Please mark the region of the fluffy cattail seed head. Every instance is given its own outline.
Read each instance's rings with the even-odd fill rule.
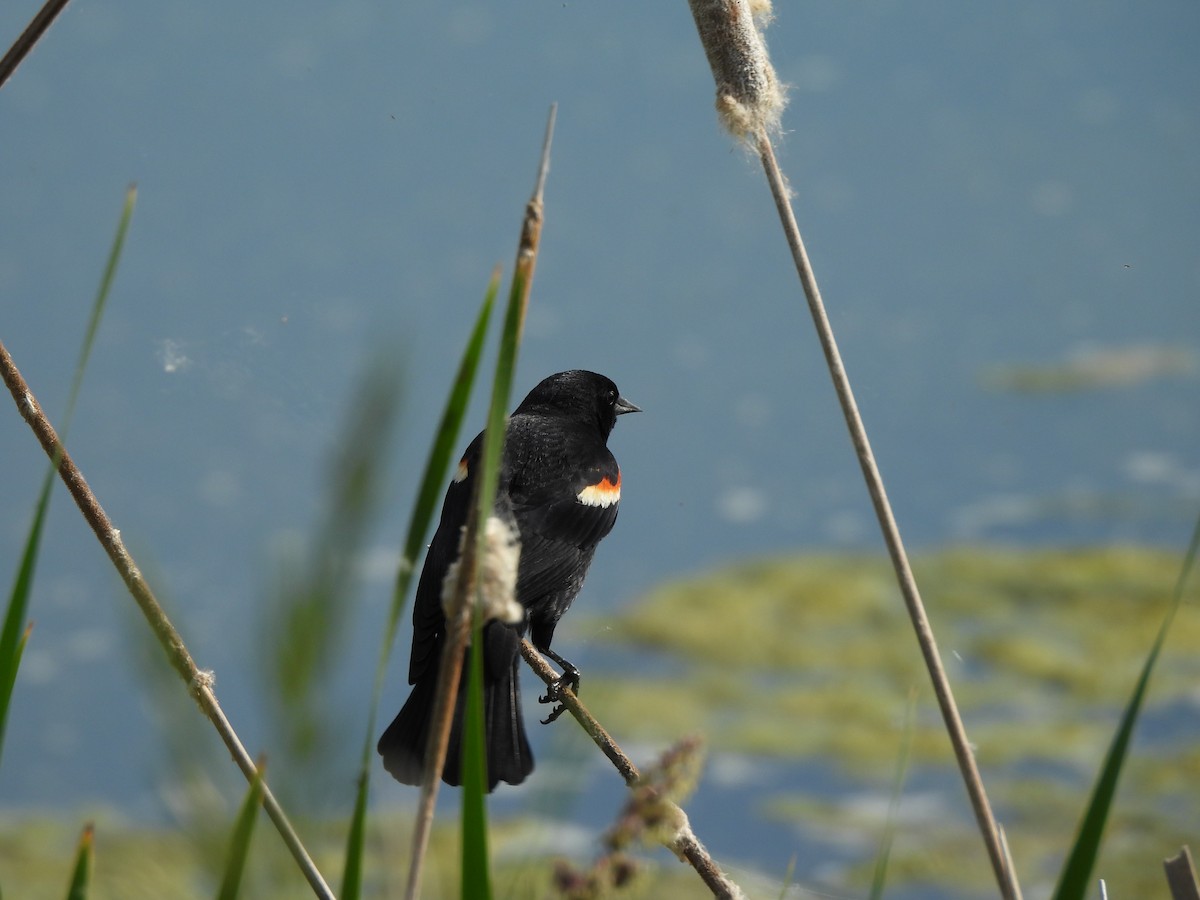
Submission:
[[[722,125],[734,136],[743,139],[751,139],[760,134],[777,130],[786,99],[773,68],[759,29],[769,23],[771,16],[770,0],[688,0],[716,85],[716,109]]]
[[[515,594],[520,552],[520,541],[515,525],[496,515],[490,515],[485,526],[485,548],[478,564],[477,583],[484,621],[498,619],[509,624],[515,624],[523,619],[524,611]],[[458,585],[460,564],[457,560],[448,568],[442,587],[442,606],[448,618],[453,616],[454,600]],[[460,540],[460,560],[462,549]]]

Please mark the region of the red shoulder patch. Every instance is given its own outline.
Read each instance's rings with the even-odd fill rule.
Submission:
[[[620,498],[621,476],[618,469],[615,484],[607,475],[597,483],[586,486],[577,494],[577,500],[584,505],[603,508],[607,508],[617,503]]]

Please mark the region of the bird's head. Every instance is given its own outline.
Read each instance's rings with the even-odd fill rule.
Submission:
[[[584,370],[571,370],[549,376],[539,383],[527,396],[517,409],[516,413],[543,412],[580,416],[589,421],[594,421],[606,440],[615,425],[617,416],[627,413],[641,411],[640,407],[623,398],[612,380],[600,374]]]

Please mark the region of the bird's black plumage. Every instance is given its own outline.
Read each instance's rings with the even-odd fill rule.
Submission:
[[[534,645],[564,665],[564,678],[577,681],[578,672],[549,649],[556,626],[579,592],[597,545],[614,526],[619,506],[621,474],[606,443],[619,414],[639,410],[621,397],[613,381],[596,373],[574,370],[550,376],[537,385],[508,419],[495,513],[518,527],[521,546],[515,594],[526,615],[514,626],[495,620],[484,625],[484,706],[489,791],[500,781],[518,785],[534,768],[521,714],[518,673],[520,639],[527,631]],[[409,683],[414,686],[408,700],[377,743],[387,770],[402,783],[419,784],[431,718],[435,682],[445,636],[442,588],[448,569],[457,557],[462,529],[466,522],[483,440],[482,432],[469,445],[447,492],[440,521],[428,551],[414,601]],[[460,742],[463,699],[461,688],[442,779],[453,785],[461,782]]]

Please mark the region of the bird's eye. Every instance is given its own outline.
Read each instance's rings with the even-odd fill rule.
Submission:
[[[617,391],[613,389],[609,389],[606,393],[605,397],[607,402],[611,405],[615,403],[618,397]]]

